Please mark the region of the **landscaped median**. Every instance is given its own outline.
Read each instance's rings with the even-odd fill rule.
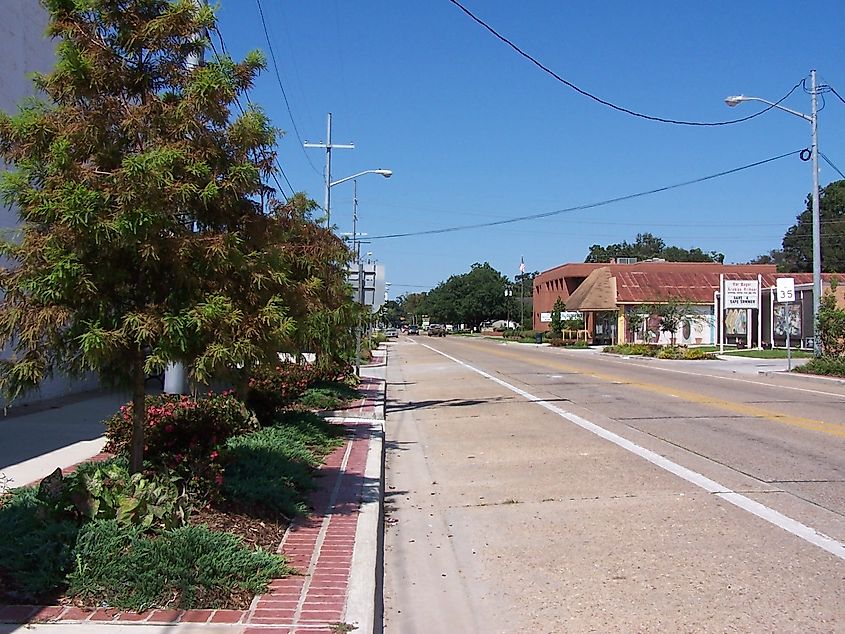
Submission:
[[[621,344],[605,347],[602,352],[623,355],[653,357],[664,359],[697,360],[717,359],[714,355],[700,348],[690,348],[683,346],[673,345],[666,345],[639,343],[632,343],[630,344]]]
[[[130,475],[127,459],[133,408],[129,404],[107,421],[108,449],[115,455],[104,462],[82,464],[68,476],[57,471],[36,486],[5,492],[0,499],[0,601],[14,607],[0,608],[0,618],[10,619],[10,611],[43,619],[70,612],[67,608],[27,608],[48,605],[106,610],[112,615],[115,608],[160,615],[167,622],[173,610],[210,622],[240,621],[256,594],[264,593],[272,581],[295,573],[276,551],[289,524],[309,512],[308,494],[315,488],[314,474],[326,456],[345,441],[347,428],[321,419],[311,409],[335,409],[358,396],[351,377],[323,373],[308,365],[282,364],[256,375],[244,400],[231,392],[195,398],[184,396],[148,396],[144,471]]]

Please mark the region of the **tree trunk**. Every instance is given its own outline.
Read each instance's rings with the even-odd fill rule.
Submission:
[[[139,473],[143,467],[144,443],[144,435],[146,423],[145,390],[144,357],[143,351],[139,348],[135,352],[132,364],[132,387],[133,417],[131,459],[131,473]]]

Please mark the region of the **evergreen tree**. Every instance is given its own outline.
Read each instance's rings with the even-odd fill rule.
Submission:
[[[75,375],[94,370],[106,381],[130,384],[134,403],[132,469],[142,468],[145,374],[160,371],[168,361],[183,361],[198,382],[275,356],[277,350],[292,349],[307,335],[301,320],[318,312],[341,310],[339,276],[347,253],[338,240],[309,220],[310,203],[298,195],[287,205],[275,200],[264,183],[274,169],[276,132],[260,109],[252,105],[235,117],[230,110],[264,66],[262,54],[253,51],[241,63],[222,56],[197,65],[208,44],[205,34],[215,26],[214,10],[187,0],[43,0],[50,16],[49,35],[59,40],[55,71],[34,78],[47,100],[25,102],[16,116],[0,115],[0,156],[13,167],[1,180],[4,200],[18,208],[22,226],[0,248],[9,263],[0,273],[0,344],[13,346],[12,356],[0,365],[0,386],[10,400],[58,369]]]

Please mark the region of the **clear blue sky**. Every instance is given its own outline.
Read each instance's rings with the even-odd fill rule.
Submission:
[[[303,140],[324,141],[327,111],[334,114],[333,142],[355,142],[356,149],[333,152],[333,180],[375,167],[393,169],[393,179],[368,174],[358,180],[360,230],[372,236],[431,230],[559,210],[697,178],[810,146],[810,124],[776,109],[742,124],[711,128],[677,126],[637,119],[589,100],[542,72],[479,26],[447,0],[421,2],[316,0],[305,2],[261,0],[292,117],[288,113],[272,66],[260,77],[252,96],[286,133],[279,145],[279,159],[292,186],[322,203],[324,151],[302,149],[293,125]],[[845,2],[832,0],[684,3],[619,1],[587,3],[529,0],[462,0],[466,7],[564,78],[605,99],[635,111],[673,119],[721,122],[756,112],[762,104],[723,105],[726,95],[742,94],[778,100],[815,67],[821,80],[845,98]],[[743,262],[780,246],[783,234],[802,210],[811,187],[811,165],[794,157],[700,184],[598,208],[497,227],[373,241],[364,248],[386,266],[391,297],[429,289],[454,274],[466,273],[474,262],[486,262],[513,278],[523,255],[529,272],[585,259],[590,245],[632,241],[638,232],[650,232],[677,246],[724,252],[727,262]],[[237,57],[256,47],[269,54],[255,0],[221,0],[219,27],[229,50]],[[828,92],[819,119],[820,150],[845,173],[845,104]],[[332,221],[341,233],[351,230],[352,182],[332,189]],[[811,99],[800,87],[782,105],[809,113]],[[821,186],[841,177],[822,160]]]

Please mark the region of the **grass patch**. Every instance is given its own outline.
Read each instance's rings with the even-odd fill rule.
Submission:
[[[226,443],[225,458],[228,464],[223,485],[223,494],[225,498],[243,505],[262,507],[290,518],[307,512],[305,495],[313,486],[313,473],[325,455],[342,443],[343,429],[327,422],[315,414],[304,412],[291,412],[276,417],[276,424],[246,435],[233,438]]]
[[[66,584],[65,577],[73,559],[72,553],[80,527],[78,523],[69,519],[47,521],[46,514],[33,489],[17,489],[4,495],[0,504],[0,597],[6,603],[49,603],[62,592]]]
[[[845,377],[845,358],[841,357],[822,357],[812,360],[801,366],[793,369],[793,372],[826,376]]]
[[[298,403],[308,409],[317,410],[327,410],[336,409],[348,402],[352,400],[359,399],[361,396],[359,391],[346,383],[337,381],[335,382],[322,382],[314,386],[307,389],[297,400]]]
[[[777,349],[764,349],[760,350],[754,349],[746,349],[726,351],[724,355],[753,358],[768,359],[787,359],[787,349],[775,348]],[[791,354],[792,358],[813,358],[813,353],[808,351],[792,349]]]
[[[102,605],[139,611],[154,607],[189,609],[198,607],[219,608],[230,605],[232,596],[244,594],[250,597],[266,590],[269,580],[291,572],[281,556],[247,548],[235,535],[211,531],[201,526],[187,526],[152,537],[136,529],[122,527],[112,520],[90,522],[80,531],[74,551],[74,568],[68,576],[69,585],[68,594],[90,605]]]

